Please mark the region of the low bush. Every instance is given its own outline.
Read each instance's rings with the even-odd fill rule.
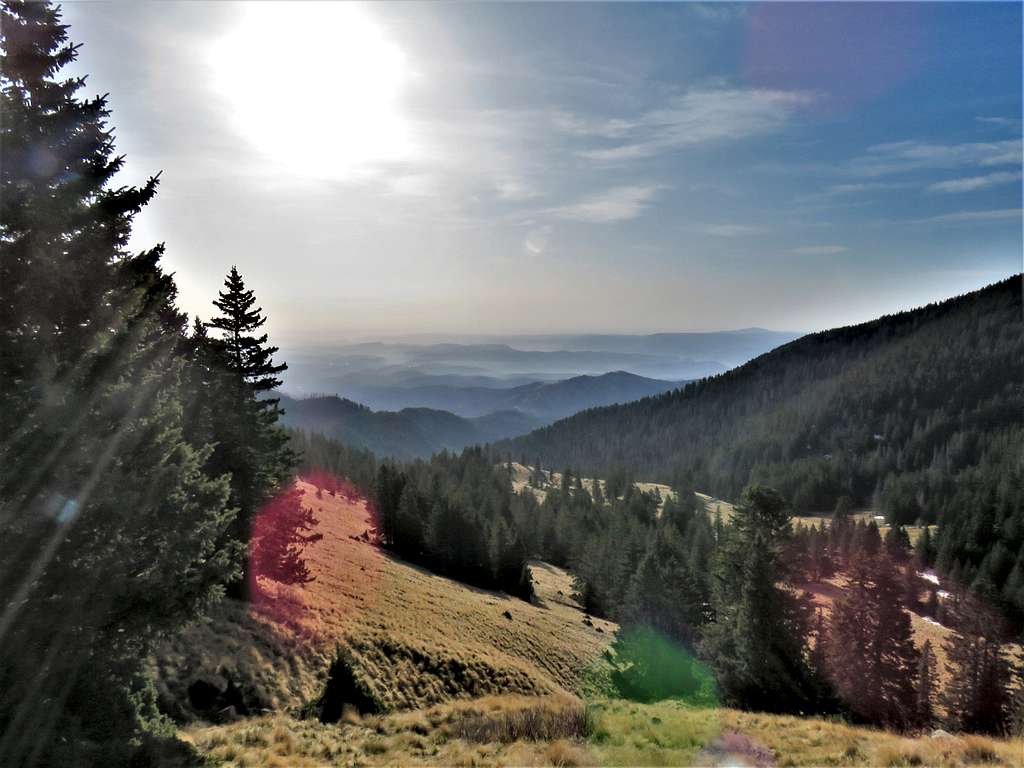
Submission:
[[[585,704],[567,704],[557,706],[543,704],[526,708],[484,714],[476,713],[464,713],[453,722],[453,736],[478,743],[525,741],[554,741],[560,739],[584,739],[593,732],[593,720]]]

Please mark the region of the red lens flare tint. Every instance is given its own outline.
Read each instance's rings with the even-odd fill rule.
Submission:
[[[249,543],[248,593],[252,610],[295,631],[316,633],[326,620],[332,625],[351,618],[351,611],[366,604],[376,593],[381,555],[378,550],[376,516],[370,504],[351,483],[328,472],[316,471],[308,474],[264,504],[254,520]],[[353,557],[342,558],[330,556],[338,539],[348,539],[369,545],[352,551]]]

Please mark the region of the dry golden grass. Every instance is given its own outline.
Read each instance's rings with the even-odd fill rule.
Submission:
[[[551,739],[538,739],[528,732],[511,734],[507,727],[510,722],[557,722],[567,711],[578,714],[586,711],[581,701],[564,695],[536,698],[513,695],[450,703],[420,710],[383,716],[370,716],[330,726],[311,720],[298,720],[282,715],[266,716],[228,725],[190,728],[181,734],[212,759],[230,766],[415,765],[461,766],[492,765],[597,765],[587,746],[585,733],[566,732]],[[480,735],[493,735],[495,739],[481,740]]]
[[[976,736],[949,736],[933,738],[927,735],[911,738],[879,730],[855,727],[831,721],[721,710],[723,727],[741,732],[772,751],[779,765],[916,766],[1024,766],[1024,742],[1020,739],[995,739]]]
[[[341,647],[350,655],[356,675],[379,703],[387,709],[419,707],[460,697],[512,692],[534,694],[585,691],[587,675],[614,634],[615,625],[595,618],[590,624],[571,599],[571,580],[563,570],[536,563],[538,599],[533,605],[499,593],[469,587],[389,556],[366,540],[373,524],[364,503],[333,496],[302,482],[305,502],[314,509],[322,539],[307,548],[305,556],[315,580],[299,589],[263,584],[269,596],[253,607],[229,601],[211,620],[194,626],[162,645],[154,660],[158,687],[165,702],[182,707],[189,684],[196,679],[230,679],[258,708],[296,710],[321,695],[330,664]]]
[[[967,736],[911,737],[824,720],[741,712],[727,709],[694,709],[673,701],[647,705],[618,701],[596,701],[587,705],[591,724],[588,736],[569,733],[546,741],[529,737],[508,739],[501,723],[533,712],[556,713],[585,706],[580,701],[565,697],[503,696],[439,705],[418,711],[368,717],[334,726],[271,715],[231,725],[190,728],[184,735],[210,757],[231,766],[408,765],[502,766],[661,765],[752,765],[760,759],[780,765],[823,766],[1019,766],[1024,758],[1024,741]],[[464,737],[465,722],[493,722],[497,737],[490,741]]]

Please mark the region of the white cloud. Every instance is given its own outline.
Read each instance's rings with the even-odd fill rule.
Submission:
[[[847,246],[832,244],[820,245],[803,246],[792,249],[792,253],[800,255],[836,255],[848,251]]]
[[[707,234],[718,237],[731,238],[748,236],[762,234],[768,231],[762,227],[740,224],[717,224],[704,227],[702,231]]]
[[[694,2],[683,4],[687,9],[703,21],[720,24],[741,20],[747,17],[749,10],[748,6],[733,3],[715,2]]]
[[[1020,219],[1022,215],[1022,208],[1015,208],[1011,209],[1002,209],[979,211],[962,211],[914,220],[915,223],[945,223],[991,221],[1010,219]]]
[[[828,187],[825,191],[826,195],[833,196],[842,195],[896,188],[905,185],[899,184],[876,182],[868,183],[854,183],[838,184]]]
[[[1004,165],[1020,165],[1022,161],[1022,141],[1017,139],[993,142],[979,142],[952,144],[932,144],[914,141],[905,141],[882,144],[869,147],[866,154],[852,161],[850,168],[855,174],[868,177],[933,168],[946,168],[966,166],[989,167]]]
[[[1021,172],[997,172],[985,175],[954,179],[934,183],[928,186],[928,191],[935,192],[957,193],[974,191],[1021,180],[1022,176]]]
[[[603,146],[582,150],[579,154],[592,160],[611,162],[648,157],[664,152],[709,142],[736,140],[777,131],[786,125],[795,111],[813,102],[812,95],[803,92],[757,89],[721,89],[717,90],[694,90],[673,99],[661,108],[646,112],[633,119],[587,120],[576,116],[560,114],[555,117],[555,126],[564,132],[608,143],[617,142],[614,146]]]
[[[546,251],[552,229],[549,225],[530,232],[524,239],[523,246],[526,253],[533,256],[540,256]]]
[[[498,198],[505,201],[514,202],[526,200],[539,196],[539,192],[520,179],[510,178],[504,178],[497,181],[494,185]]]
[[[545,212],[558,218],[593,223],[608,223],[628,220],[636,218],[648,207],[660,187],[656,186],[622,186],[612,188],[584,199],[574,204],[549,209]]]
[[[1018,119],[1014,119],[1005,117],[979,116],[975,118],[975,120],[982,123],[1006,127],[1018,127],[1021,121]]]

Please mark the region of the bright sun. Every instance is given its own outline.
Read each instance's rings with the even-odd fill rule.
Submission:
[[[413,150],[410,126],[401,109],[400,94],[411,75],[403,52],[387,37],[364,9],[348,3],[259,3],[246,4],[240,21],[214,45],[211,61],[214,70],[211,82],[231,114],[236,129],[286,172],[307,176],[342,178],[361,172],[375,162],[406,159]]]

